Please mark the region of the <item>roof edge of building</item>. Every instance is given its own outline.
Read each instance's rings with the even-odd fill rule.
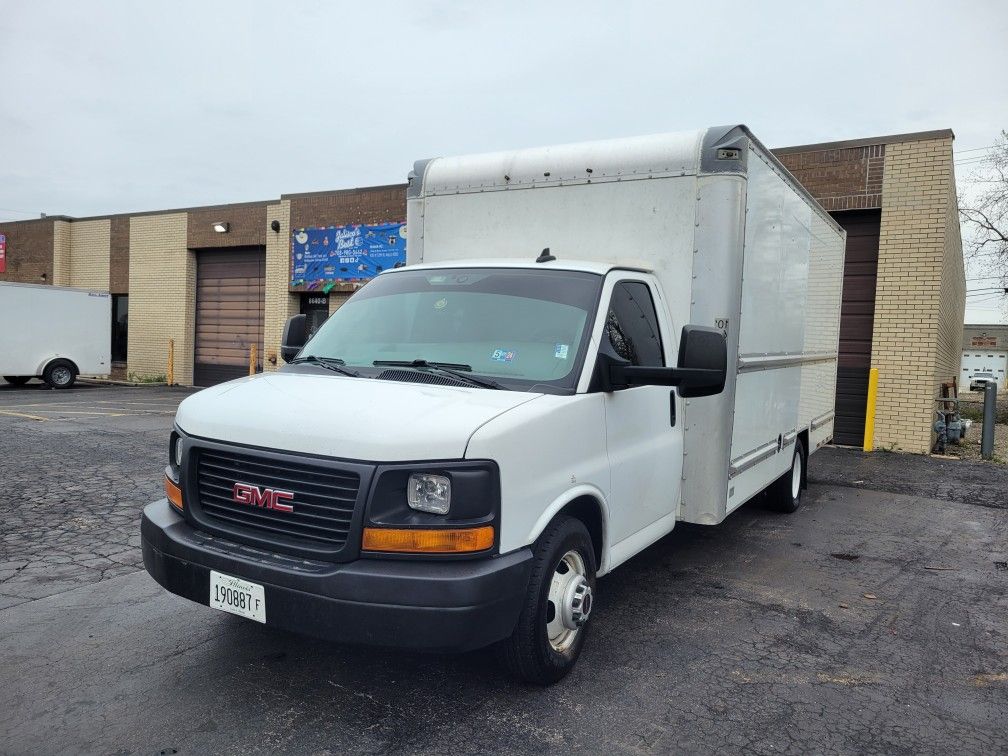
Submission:
[[[280,195],[280,201],[285,200],[317,196],[334,195],[365,191],[381,191],[397,189],[404,189],[408,186],[406,182],[395,183],[330,190],[320,190],[304,192],[290,193],[285,193]]]
[[[778,155],[805,152],[809,152],[862,147],[876,145],[950,138],[955,139],[953,129],[941,129],[928,131],[915,132],[849,140],[809,144],[775,148],[770,151]]]

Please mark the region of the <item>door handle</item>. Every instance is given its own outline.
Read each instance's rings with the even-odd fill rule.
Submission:
[[[670,427],[675,427],[676,423],[676,404],[675,400],[676,398],[675,391],[671,389],[670,394]]]

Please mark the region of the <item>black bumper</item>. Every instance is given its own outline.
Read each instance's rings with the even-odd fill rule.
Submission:
[[[362,559],[342,564],[307,561],[241,545],[195,530],[163,499],[144,508],[141,527],[144,566],[153,578],[168,591],[208,606],[211,569],[264,585],[267,625],[340,642],[451,652],[465,651],[487,646],[512,634],[526,593],[531,561],[530,549],[474,561],[417,561]]]

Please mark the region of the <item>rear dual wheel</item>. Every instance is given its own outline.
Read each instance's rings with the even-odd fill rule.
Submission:
[[[511,674],[524,681],[540,685],[549,685],[562,679],[574,666],[582,650],[592,609],[596,568],[594,550],[589,533],[581,520],[564,516],[553,521],[536,542],[526,601],[513,634],[497,646],[498,658]]]
[[[802,486],[804,475],[805,456],[803,443],[801,437],[797,437],[795,443],[791,468],[785,475],[780,478],[767,489],[769,505],[772,509],[785,513],[792,513],[798,510],[801,504]]]

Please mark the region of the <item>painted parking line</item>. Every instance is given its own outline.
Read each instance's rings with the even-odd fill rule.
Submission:
[[[25,418],[43,422],[49,420],[50,418],[33,415],[30,414],[17,412],[0,410],[0,415],[4,415]]]

